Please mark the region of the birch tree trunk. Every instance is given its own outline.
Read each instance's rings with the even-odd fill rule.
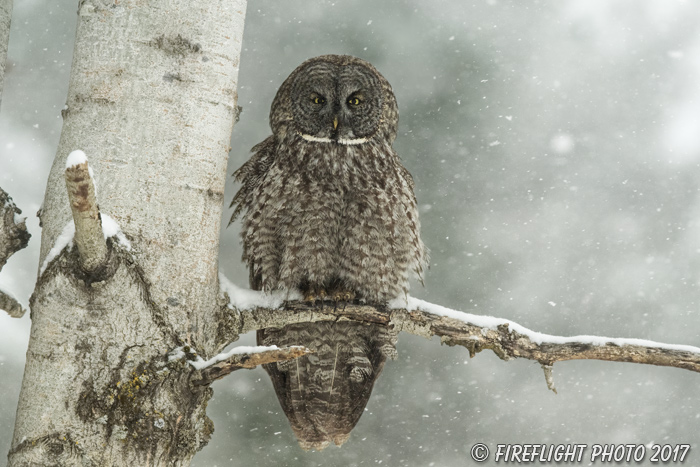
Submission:
[[[8,45],[11,20],[12,8],[13,4],[12,0],[0,0],[0,107],[2,102],[2,97],[4,85],[4,75],[6,66]]]
[[[168,361],[167,353],[178,346],[190,346],[206,357],[224,345],[217,333],[215,314],[219,308],[218,242],[229,141],[235,115],[237,77],[246,1],[238,0],[201,2],[193,0],[141,1],[80,0],[76,42],[63,128],[40,216],[43,226],[40,263],[45,263],[30,301],[32,329],[8,465],[188,465],[194,454],[206,444],[213,428],[204,411],[212,391],[206,386],[192,386],[181,361]],[[105,224],[105,214],[116,220],[131,245],[108,238],[106,259],[86,269],[83,249],[52,250],[65,226],[73,222],[64,177],[68,153],[83,149],[94,172],[99,212],[93,220]],[[78,199],[71,197],[74,209],[81,212],[80,176],[74,175]]]

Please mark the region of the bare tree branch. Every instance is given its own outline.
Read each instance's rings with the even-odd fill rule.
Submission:
[[[9,294],[0,290],[0,310],[5,310],[11,317],[16,318],[20,318],[24,315],[26,311],[16,299]]]
[[[31,236],[27,230],[25,219],[17,216],[23,212],[14,204],[11,197],[0,187],[0,270],[5,265],[10,256],[27,246]]]
[[[259,365],[294,359],[312,352],[310,349],[302,346],[293,346],[260,351],[254,351],[242,353],[232,353],[227,358],[219,360],[215,357],[211,360],[218,360],[213,363],[203,362],[204,366],[199,369],[199,375],[201,379],[194,381],[195,385],[209,385],[215,381],[239,369],[252,369]]]
[[[26,247],[31,236],[27,230],[25,219],[17,217],[22,211],[16,207],[12,199],[5,191],[0,188],[0,270],[3,268],[9,258],[16,252]],[[0,309],[4,309],[13,317],[21,317],[25,312],[22,306],[9,294],[0,290]]]
[[[339,321],[349,320],[391,326],[397,331],[403,331],[428,338],[438,335],[443,343],[451,346],[458,345],[466,347],[472,356],[485,349],[493,350],[502,360],[522,358],[538,361],[543,367],[548,388],[555,392],[552,375],[552,367],[555,362],[582,359],[628,362],[673,367],[700,372],[700,348],[689,346],[665,344],[646,340],[589,336],[564,337],[537,333],[509,320],[464,313],[410,298],[405,308],[393,309],[365,305],[351,304],[319,308],[297,301],[287,302],[279,309],[260,307],[243,310],[234,310],[232,331],[243,333],[257,329],[282,326],[296,322]]]

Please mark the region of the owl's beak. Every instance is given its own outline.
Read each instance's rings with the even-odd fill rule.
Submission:
[[[333,121],[334,130],[336,130],[338,125],[338,117],[336,116]]]

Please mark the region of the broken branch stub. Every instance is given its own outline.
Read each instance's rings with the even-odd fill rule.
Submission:
[[[107,247],[104,237],[99,209],[97,203],[94,183],[89,170],[87,160],[67,167],[65,173],[66,186],[70,205],[75,225],[75,235],[74,239],[78,249],[82,268],[88,272],[94,272],[104,265],[107,255]]]

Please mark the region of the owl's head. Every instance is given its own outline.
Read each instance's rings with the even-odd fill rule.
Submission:
[[[270,124],[274,134],[283,136],[289,132],[294,132],[309,141],[350,145],[362,144],[375,138],[391,143],[395,139],[398,122],[398,112],[395,96],[387,80],[368,62],[354,57],[342,55],[324,55],[307,60],[294,70],[281,86],[273,102],[270,115]]]

